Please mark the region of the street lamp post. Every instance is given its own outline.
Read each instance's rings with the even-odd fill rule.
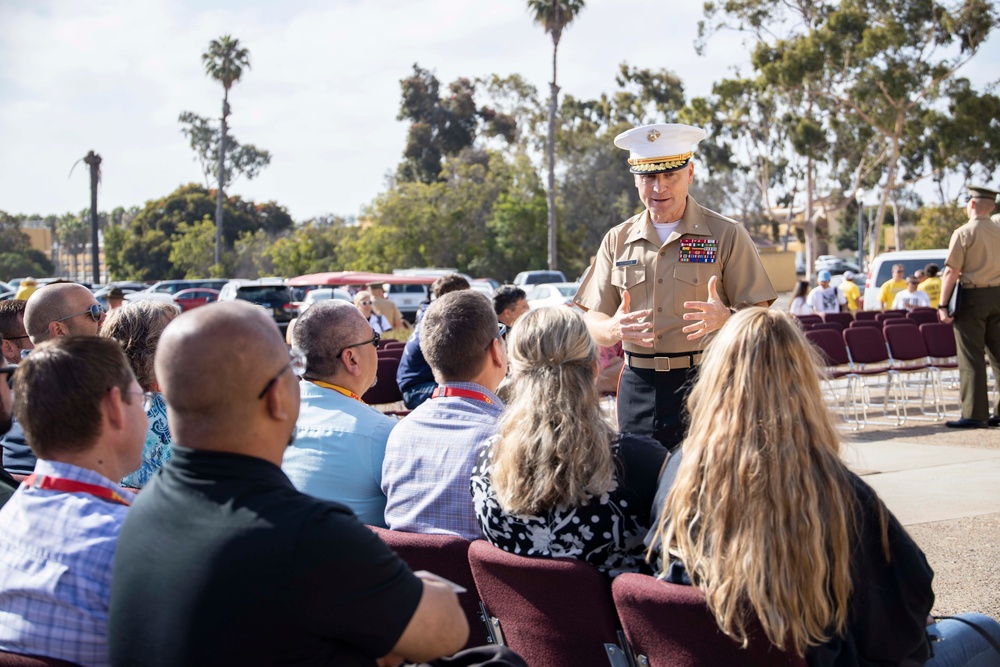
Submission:
[[[860,270],[864,270],[863,257],[863,239],[864,235],[863,224],[863,203],[865,192],[859,187],[854,195],[858,206],[858,217],[857,228],[858,238],[857,263]]]

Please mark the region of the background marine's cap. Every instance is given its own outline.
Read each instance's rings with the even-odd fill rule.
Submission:
[[[634,128],[618,135],[614,141],[616,147],[630,151],[629,163],[631,172],[637,174],[658,174],[677,170],[687,165],[693,155],[695,145],[705,137],[706,133],[703,129],[683,124],[654,124]]]
[[[843,276],[845,280],[853,280],[855,277],[855,273],[849,270],[844,272]]]
[[[818,271],[817,278],[819,282],[830,282],[832,278],[831,272],[825,269]]]
[[[984,186],[974,185],[967,185],[969,199],[986,199],[995,201],[997,196],[1000,195],[998,191]]]
[[[124,291],[119,287],[114,287],[108,292],[107,297],[109,299],[115,299],[124,300]]]

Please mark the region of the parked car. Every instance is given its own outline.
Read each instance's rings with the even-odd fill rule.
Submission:
[[[265,278],[257,280],[248,280],[238,279],[227,282],[220,292],[218,300],[223,301],[240,299],[251,302],[264,307],[278,324],[284,326],[297,315],[296,310],[293,304],[291,288],[285,285],[285,280],[281,278]]]
[[[126,297],[130,294],[142,291],[147,287],[145,284],[133,282],[115,282],[94,291],[93,294],[102,307],[108,309],[107,298],[107,294],[114,288],[120,288]]]
[[[179,291],[173,295],[173,299],[183,312],[217,301],[221,291],[208,288],[192,288]]]
[[[573,301],[579,287],[578,283],[561,282],[559,283],[549,283],[533,286],[527,290],[526,298],[529,305],[532,309],[550,306],[566,305],[576,307]]]
[[[487,281],[473,280],[470,284],[470,288],[483,294],[492,300],[495,290],[495,289],[491,283]]]
[[[913,275],[916,270],[923,269],[928,264],[936,264],[943,271],[948,253],[948,249],[897,251],[883,253],[876,257],[870,265],[865,284],[864,310],[879,310],[880,286],[892,278],[892,265],[901,264],[905,267],[906,276]]]
[[[841,274],[849,270],[859,274],[860,270],[857,265],[835,255],[820,255],[814,262],[815,271],[827,270],[834,274]]]
[[[159,281],[148,287],[146,291],[166,293],[173,295],[182,290],[197,288],[207,288],[216,290],[220,290],[230,281],[223,279],[194,279],[190,280],[165,280]]]
[[[353,303],[353,298],[348,290],[341,288],[328,288],[318,288],[310,290],[305,296],[304,300],[298,305],[298,314],[301,315],[312,305],[320,301],[333,299],[337,299]]]
[[[386,298],[394,303],[404,317],[412,322],[421,303],[429,299],[428,292],[428,285],[422,284],[390,284]]]
[[[566,279],[564,275],[561,271],[537,270],[533,271],[526,271],[518,273],[512,284],[522,287],[529,285],[535,285],[549,283],[566,283]]]

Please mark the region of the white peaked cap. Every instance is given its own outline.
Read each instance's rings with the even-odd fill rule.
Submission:
[[[682,124],[654,124],[634,128],[618,135],[614,141],[616,147],[630,151],[629,163],[631,172],[639,174],[654,174],[672,171],[685,167],[693,155],[695,146],[706,136],[706,132],[700,128]]]

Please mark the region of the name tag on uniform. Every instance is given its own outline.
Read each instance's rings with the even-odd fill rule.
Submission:
[[[621,261],[617,261],[615,264],[616,267],[628,266],[632,266],[637,264],[637,260],[623,260]]]
[[[715,263],[718,246],[718,240],[714,239],[694,238],[696,239],[680,238],[679,261],[683,263]]]

